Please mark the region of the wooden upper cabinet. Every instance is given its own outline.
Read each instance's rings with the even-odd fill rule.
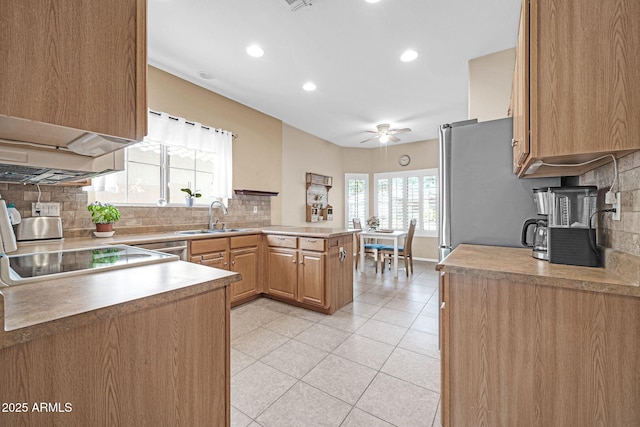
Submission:
[[[529,45],[528,41],[529,27],[529,4],[528,0],[523,0],[520,17],[516,53],[516,57],[513,80],[511,106],[511,111],[513,119],[513,138],[512,143],[513,151],[514,173],[518,173],[530,151],[529,128],[529,91],[527,90],[529,83]]]
[[[73,0],[43,0],[39,1],[3,0],[0,4],[0,90],[0,114],[132,140],[141,140],[146,133],[146,0],[77,1]]]
[[[516,71],[518,82],[514,82],[515,98],[521,97],[523,118],[519,119],[514,105],[514,160],[514,168],[520,176],[555,176],[578,175],[609,161],[610,158],[578,167],[554,167],[539,165],[540,161],[556,164],[577,164],[609,154],[621,156],[640,149],[640,79],[636,77],[640,66],[640,3],[636,0],[605,0],[587,3],[574,0],[524,0],[517,50]]]

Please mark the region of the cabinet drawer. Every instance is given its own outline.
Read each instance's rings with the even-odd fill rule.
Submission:
[[[267,238],[268,245],[274,247],[278,247],[291,248],[295,249],[297,246],[297,237],[286,236],[272,235],[268,235]]]
[[[190,242],[190,255],[196,255],[204,253],[214,252],[219,251],[226,251],[228,248],[229,242],[228,238],[215,238],[217,239],[212,239],[194,240]]]
[[[258,242],[258,235],[245,235],[243,236],[236,236],[230,238],[230,248],[232,249],[237,248],[257,246]]]
[[[305,237],[300,237],[299,240],[299,245],[300,249],[315,251],[326,251],[326,239],[313,238]]]
[[[222,269],[228,269],[228,251],[222,251],[220,252],[208,253],[203,255],[193,256],[190,259],[191,262]]]

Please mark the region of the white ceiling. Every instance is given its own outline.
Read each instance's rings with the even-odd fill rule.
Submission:
[[[292,12],[286,0],[148,0],[148,55],[150,64],[281,120],[294,127],[341,146],[371,148],[380,144],[376,139],[360,145],[378,123],[390,123],[393,128],[411,127],[412,132],[399,135],[402,144],[436,138],[439,124],[467,119],[468,60],[515,46],[520,0],[382,0],[374,5],[361,0],[314,0],[313,5]],[[245,47],[253,43],[261,44],[266,54],[261,58],[252,58],[246,54]],[[417,50],[420,56],[412,63],[400,62],[399,57],[408,47]],[[311,79],[319,88],[313,93],[302,90],[302,85]],[[197,75],[204,70],[215,77],[205,81]],[[213,116],[209,125],[217,126]]]

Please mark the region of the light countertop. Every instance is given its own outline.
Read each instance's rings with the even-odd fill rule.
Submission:
[[[531,249],[488,246],[463,244],[459,246],[437,265],[438,270],[451,273],[474,274],[489,278],[510,280],[548,286],[640,297],[640,283],[625,276],[617,269],[574,266],[550,263],[546,261],[534,259],[531,255]]]

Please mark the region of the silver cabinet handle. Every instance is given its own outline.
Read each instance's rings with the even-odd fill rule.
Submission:
[[[511,146],[514,147],[517,145],[518,145],[518,141],[514,138],[512,140]]]
[[[306,238],[307,242],[312,243],[316,243],[317,241],[317,239],[307,239]]]
[[[443,309],[445,308],[445,302],[443,302],[445,301],[441,302],[441,304],[440,308]]]

